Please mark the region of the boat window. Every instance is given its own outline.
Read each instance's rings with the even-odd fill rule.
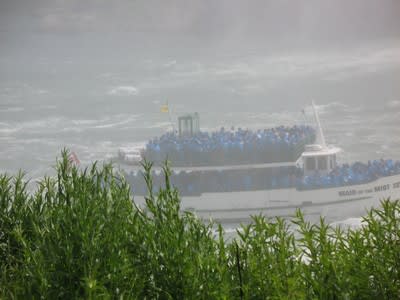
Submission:
[[[313,157],[307,157],[306,160],[306,170],[312,170],[316,169],[316,165],[315,158]]]
[[[318,169],[321,170],[326,170],[328,166],[327,165],[327,157],[325,156],[320,156],[322,157],[318,157]]]

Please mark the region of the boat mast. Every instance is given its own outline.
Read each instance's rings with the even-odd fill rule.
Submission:
[[[321,143],[324,148],[327,148],[325,141],[325,140],[322,129],[319,118],[314,101],[312,101],[312,105],[318,129],[320,137]]]

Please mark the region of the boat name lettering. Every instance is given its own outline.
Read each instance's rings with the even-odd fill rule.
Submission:
[[[384,185],[374,187],[375,192],[379,192],[388,190],[390,189],[390,185],[388,184]]]
[[[393,189],[400,188],[400,182],[396,182],[394,183],[393,184]]]
[[[390,184],[386,184],[384,185],[376,186],[373,188],[368,188],[364,190],[354,190],[356,189],[350,190],[346,190],[340,191],[338,192],[339,196],[343,197],[344,196],[352,196],[356,195],[367,194],[375,192],[380,192],[389,190],[391,185]],[[393,183],[392,187],[393,189],[398,188],[400,188],[400,182],[395,182],[397,183]]]
[[[347,190],[343,191],[340,191],[338,192],[339,196],[352,196],[357,194],[357,191],[355,190]]]

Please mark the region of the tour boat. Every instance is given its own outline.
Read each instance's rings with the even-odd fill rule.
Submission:
[[[391,160],[377,160],[367,164],[357,163],[351,165],[340,166],[337,162],[337,155],[343,150],[326,144],[316,107],[312,104],[316,125],[316,137],[317,143],[306,145],[297,160],[293,161],[251,164],[236,164],[213,166],[183,166],[172,168],[176,180],[172,179],[172,183],[178,186],[183,184],[177,181],[183,181],[188,185],[208,180],[208,184],[202,186],[214,185],[211,191],[206,188],[199,188],[181,195],[181,207],[183,211],[190,211],[203,219],[212,219],[224,223],[236,224],[249,221],[251,216],[260,214],[270,217],[277,216],[287,218],[293,217],[298,209],[302,211],[306,219],[312,221],[318,221],[321,216],[330,222],[365,215],[366,211],[372,207],[377,207],[382,199],[400,199],[400,162],[395,162]],[[126,177],[131,184],[135,201],[140,204],[144,202],[144,193],[138,195],[136,187],[141,176],[137,171],[137,167],[125,167]],[[252,173],[258,182],[247,185],[245,180],[238,185],[232,187],[229,181],[231,177],[240,178]],[[214,182],[222,181],[230,188],[215,189]],[[162,178],[158,169],[154,174]],[[311,183],[306,182],[311,179]]]

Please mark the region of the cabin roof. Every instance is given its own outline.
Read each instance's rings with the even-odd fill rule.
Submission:
[[[328,148],[323,148],[319,150],[315,151],[307,151],[303,152],[301,156],[304,157],[310,157],[323,156],[327,156],[331,155],[336,154],[342,151],[340,148],[336,147],[326,147]]]

